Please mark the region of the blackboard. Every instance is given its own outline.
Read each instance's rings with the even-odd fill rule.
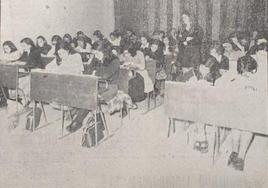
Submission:
[[[30,96],[32,100],[49,103],[54,102],[67,106],[72,107],[93,110],[97,109],[97,105],[98,89],[97,87],[98,79],[95,77],[87,75],[73,75],[52,73],[40,72],[31,72],[30,84],[31,84]]]

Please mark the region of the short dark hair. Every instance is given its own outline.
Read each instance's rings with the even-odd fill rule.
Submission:
[[[223,55],[225,50],[222,44],[218,41],[213,41],[210,47],[210,50],[215,49],[216,51],[219,55]]]
[[[100,30],[96,30],[95,32],[94,30],[93,36],[95,36],[99,39],[101,40],[105,37],[104,36],[101,32]]]
[[[55,41],[59,42],[63,39],[58,35],[53,35],[51,41]]]
[[[63,37],[63,39],[66,38],[70,41],[71,44],[72,40],[72,36],[71,35],[67,33],[67,35],[66,33]]]
[[[45,37],[40,35],[40,37],[39,35],[36,39],[36,46],[39,46],[37,41],[38,39],[42,39],[46,45],[47,43],[47,39],[46,41]]]
[[[70,52],[70,44],[64,41],[60,41],[58,45],[58,50],[62,49],[63,50],[68,51],[66,52]]]
[[[17,51],[17,49],[15,45],[12,41],[5,41],[3,44],[3,48],[5,46],[9,46],[9,47],[11,50],[11,52]]]
[[[86,48],[86,43],[85,38],[80,36],[81,37],[78,37],[76,41],[78,44],[78,40],[79,41],[83,42],[83,48]]]

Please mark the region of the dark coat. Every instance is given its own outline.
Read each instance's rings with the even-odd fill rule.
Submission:
[[[203,36],[203,31],[201,27],[197,25],[191,28],[190,31],[185,30],[187,29],[182,29],[179,33],[178,37],[178,41],[179,53],[177,61],[177,67],[181,68],[182,67],[191,67],[198,68],[201,62],[201,48]],[[187,45],[184,44],[185,40],[186,42],[187,37],[193,37],[193,39],[187,42]]]
[[[27,52],[24,52],[20,58],[19,61],[26,62],[26,67],[29,68],[42,68],[43,70],[44,66],[43,61],[42,62],[40,51],[38,49],[34,48],[33,47],[28,55]]]
[[[229,61],[228,57],[227,57],[224,55],[222,55],[221,63],[220,61],[219,64],[219,68],[225,70],[229,70]]]
[[[49,51],[50,51],[52,47],[48,44],[46,44],[42,47],[37,47],[37,50],[39,50],[40,54],[47,55]]]

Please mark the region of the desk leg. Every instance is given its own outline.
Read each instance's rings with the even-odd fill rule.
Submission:
[[[68,106],[68,110],[69,116],[71,120],[72,123],[73,121],[73,116],[72,116],[70,108]]]
[[[34,101],[33,114],[33,122],[32,127],[32,131],[33,133],[35,129],[36,119],[36,111],[37,103],[38,102]]]
[[[172,118],[169,118],[169,122],[168,135],[167,137],[169,138],[170,137],[170,133],[172,121]]]
[[[155,90],[153,90],[154,103],[154,107],[155,109],[157,105],[156,104],[157,100]]]
[[[215,127],[214,130],[214,139],[213,152],[213,166],[215,163],[216,154],[217,142],[217,127]]]
[[[172,119],[173,129],[173,133],[177,132],[176,131],[175,123],[175,119],[173,117]]]
[[[107,138],[109,136],[109,132],[106,120],[103,113],[102,112],[101,110],[100,115],[101,113],[101,117],[105,127]]]
[[[45,122],[47,123],[47,121],[48,123],[46,114],[43,103],[41,101],[41,106],[44,117]]]
[[[147,111],[149,112],[150,110],[150,99],[151,99],[150,95],[151,97],[150,92],[146,95],[148,95],[147,99],[148,97],[148,105],[147,109],[148,107]]]
[[[97,147],[98,143],[98,138],[97,127],[98,129],[97,122],[98,124],[97,119],[97,109],[94,114],[95,128],[95,147]]]
[[[64,108],[65,107],[61,106],[62,116],[61,120],[62,124],[62,136],[63,138],[64,128],[64,122],[65,116],[64,118],[65,115]]]
[[[121,118],[121,126],[123,126],[123,106],[120,110]]]

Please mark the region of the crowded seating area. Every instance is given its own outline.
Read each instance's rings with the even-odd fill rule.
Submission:
[[[72,144],[95,152],[102,144],[109,143],[114,137],[120,140],[119,133],[112,128],[116,123],[119,130],[131,125],[135,118],[142,124],[143,118],[149,117],[156,120],[159,109],[167,123],[163,127],[164,140],[168,140],[178,133],[192,151],[205,156],[211,153],[212,157],[212,164],[220,163],[233,171],[243,172],[247,165],[247,155],[256,137],[261,137],[267,139],[268,132],[267,123],[267,76],[268,64],[267,60],[268,40],[267,30],[257,29],[252,31],[240,30],[229,33],[227,38],[204,42],[204,29],[198,24],[190,13],[186,12],[181,14],[181,27],[167,30],[156,30],[151,33],[140,33],[129,28],[122,30],[117,28],[106,36],[102,30],[96,30],[88,35],[86,31],[79,31],[73,36],[67,33],[62,36],[56,33],[46,39],[42,34],[36,38],[26,37],[18,41],[7,40],[2,42],[2,54],[0,58],[0,107],[7,115],[8,121],[0,125],[7,127],[11,132],[18,129],[23,129],[30,137],[42,130],[48,129],[52,124],[61,126],[60,141],[62,145],[70,135],[79,133],[80,142],[73,142]],[[228,152],[227,161],[218,160]],[[57,120],[51,118],[51,114],[57,114]]]

